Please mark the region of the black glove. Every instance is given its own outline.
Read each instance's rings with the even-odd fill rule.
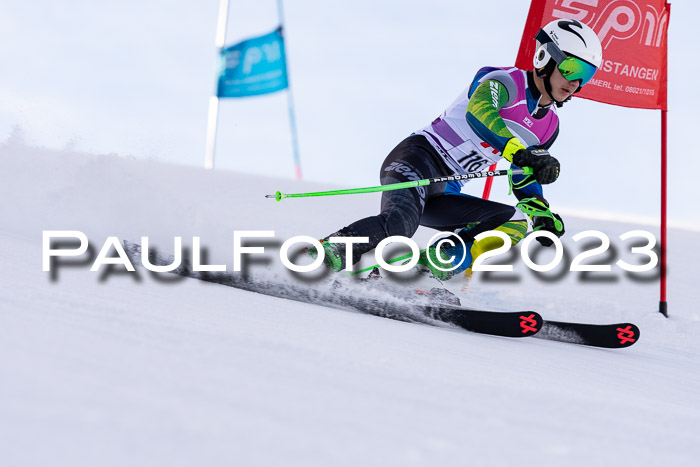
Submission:
[[[544,230],[554,233],[557,237],[561,237],[565,233],[564,224],[561,218],[558,214],[552,213],[552,214],[561,224],[561,231],[557,230],[554,220],[552,218],[544,216],[538,216],[533,218],[533,231]],[[540,236],[535,238],[539,243],[546,247],[552,246],[555,243],[547,237]]]
[[[552,183],[559,177],[560,165],[557,159],[550,155],[548,151],[544,149],[527,148],[519,150],[513,155],[513,163],[519,167],[532,167],[535,178],[540,184],[548,184]]]

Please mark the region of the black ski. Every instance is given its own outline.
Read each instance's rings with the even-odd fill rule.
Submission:
[[[468,331],[514,338],[532,336],[538,333],[543,325],[543,319],[539,314],[533,311],[509,312],[501,312],[469,309],[465,308],[438,307],[424,306],[423,308],[428,315],[440,321],[452,324]]]
[[[545,320],[541,331],[536,337],[545,339],[596,347],[609,348],[623,348],[628,347],[636,343],[639,339],[640,331],[638,327],[631,323],[601,324],[589,324],[566,322],[551,321]]]
[[[413,294],[400,297],[393,293],[372,294],[380,289],[386,292],[382,287],[345,287],[341,285],[333,287],[316,287],[287,282],[271,278],[250,278],[240,273],[214,272],[196,272],[185,262],[171,273],[182,276],[219,284],[239,289],[302,302],[358,311],[364,313],[397,320],[435,325],[442,323],[450,324],[472,332],[508,337],[525,337],[534,335],[541,329],[543,321],[539,314],[531,311],[523,312],[501,312],[466,309],[450,304],[455,297],[446,296],[437,288],[426,291],[420,290]],[[135,264],[141,264],[141,245],[124,241],[125,250]],[[149,250],[150,264],[162,266],[172,264],[173,258]],[[436,299],[444,303],[436,305]]]

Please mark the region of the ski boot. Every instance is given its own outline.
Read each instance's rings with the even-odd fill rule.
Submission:
[[[450,279],[455,275],[463,272],[467,270],[471,267],[472,261],[471,247],[474,242],[466,242],[466,253],[463,244],[459,242],[453,246],[449,246],[446,242],[442,244],[441,248],[438,248],[439,240],[421,252],[418,263],[428,268],[433,276],[440,280],[445,281]]]
[[[344,248],[344,245],[337,245],[332,243],[325,239],[321,239],[320,242],[324,250],[324,258],[323,263],[335,272],[339,272],[346,268],[344,252],[340,249]],[[318,256],[317,248],[312,246],[301,249],[301,253],[309,256],[315,260]]]

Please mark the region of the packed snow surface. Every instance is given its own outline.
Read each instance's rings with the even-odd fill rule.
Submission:
[[[166,165],[153,161],[45,150],[7,143],[0,148],[0,247],[2,291],[0,298],[0,460],[6,466],[305,465],[694,465],[700,453],[700,314],[695,304],[698,231],[676,229],[669,230],[669,320],[658,314],[658,273],[624,273],[614,262],[645,263],[645,258],[630,251],[646,242],[619,239],[626,231],[647,230],[658,236],[658,227],[566,215],[565,257],[560,268],[538,275],[524,267],[517,248],[504,260],[515,265],[515,272],[480,274],[465,292],[460,278],[446,283],[468,306],[499,310],[537,309],[546,319],[595,323],[634,322],[642,329],[640,341],[629,349],[605,350],[532,338],[506,339],[399,321],[280,299],[197,281],[106,267],[92,273],[89,255],[63,259],[49,272],[42,272],[42,230],[77,230],[88,236],[92,261],[110,236],[139,242],[143,235],[162,251],[172,252],[176,235],[190,248],[194,236],[200,237],[209,264],[224,264],[232,270],[233,231],[274,230],[274,238],[259,242],[267,251],[248,266],[252,274],[283,273],[275,248],[295,234],[319,238],[360,217],[376,213],[379,194],[274,201],[263,197],[270,193],[326,190],[334,187]],[[608,252],[590,259],[587,264],[613,264],[611,272],[577,273],[566,271],[574,256],[601,243],[592,239],[573,242],[572,236],[587,230],[600,230],[612,240]],[[532,248],[533,258],[543,265],[554,255],[548,250]],[[434,232],[421,228],[414,238],[422,247]]]

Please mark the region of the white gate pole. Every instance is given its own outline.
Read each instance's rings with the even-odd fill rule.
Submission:
[[[215,92],[210,98],[208,116],[207,133],[205,162],[204,167],[207,169],[214,169],[214,159],[219,108],[219,100]],[[224,48],[225,41],[229,4],[230,0],[220,0],[216,39],[216,46],[220,51]]]

